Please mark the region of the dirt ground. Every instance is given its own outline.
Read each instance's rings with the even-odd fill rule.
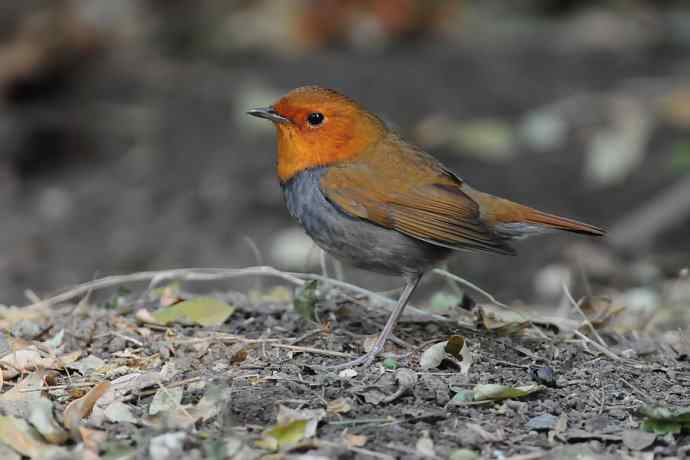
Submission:
[[[37,397],[51,401],[57,425],[69,426],[69,407],[76,398],[89,399],[100,382],[110,381],[106,395],[97,395],[92,413],[82,413],[76,422],[84,431],[64,438],[55,459],[90,451],[97,458],[272,458],[453,458],[530,459],[687,458],[690,442],[687,432],[654,434],[640,431],[644,407],[684,408],[690,406],[690,343],[682,333],[648,335],[637,333],[619,334],[602,325],[597,332],[606,346],[580,321],[539,320],[532,328],[505,320],[496,328],[484,303],[451,308],[448,321],[404,321],[396,330],[397,339],[374,365],[349,371],[335,371],[321,368],[360,354],[385,320],[385,310],[321,286],[313,299],[320,323],[307,322],[294,310],[290,290],[283,287],[253,291],[247,295],[235,292],[205,294],[235,307],[228,320],[217,326],[151,324],[150,313],[191,296],[170,288],[143,293],[121,293],[104,302],[30,307],[19,317],[6,310],[3,317],[15,337],[5,337],[15,350],[38,343],[41,355],[63,357],[48,370],[22,369],[23,378],[6,378],[0,405],[6,415],[22,416],[16,404],[25,404],[30,414]],[[426,349],[453,336],[462,336],[465,349],[461,357],[448,355],[438,366],[422,368]],[[517,387],[532,386],[528,396],[481,401],[478,395],[489,383]],[[294,420],[308,424],[291,437]],[[170,402],[161,404],[161,399],[174,392]]]

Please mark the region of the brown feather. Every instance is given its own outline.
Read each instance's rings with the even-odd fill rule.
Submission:
[[[543,212],[530,207],[513,202],[509,200],[478,191],[465,186],[465,192],[481,206],[483,219],[493,225],[511,223],[519,223],[530,224],[576,233],[597,236],[603,236],[606,232],[601,228],[575,220]]]
[[[463,182],[445,171],[436,160],[391,134],[354,160],[331,165],[321,180],[321,188],[326,197],[344,211],[353,216],[368,220],[376,224],[433,244],[454,249],[480,250],[505,254],[513,254],[514,250],[482,221],[478,204],[462,191]]]

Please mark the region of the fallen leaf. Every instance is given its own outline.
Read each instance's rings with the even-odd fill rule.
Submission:
[[[478,384],[473,389],[474,401],[492,400],[497,401],[499,400],[517,398],[526,396],[535,392],[543,390],[545,387],[541,385],[530,385],[513,387],[497,384]]]
[[[461,368],[461,373],[467,375],[473,360],[472,355],[463,336],[454,335],[449,337],[447,341],[437,343],[432,345],[423,352],[420,358],[420,367],[423,369],[429,369],[438,368],[445,359],[451,357],[456,359]]]
[[[65,454],[64,450],[58,447],[43,442],[40,438],[38,433],[24,420],[10,416],[0,416],[0,442],[6,444],[19,453],[32,459],[39,458],[47,458],[52,455]]]
[[[110,421],[116,423],[128,422],[129,423],[135,424],[138,422],[136,418],[132,413],[128,405],[124,403],[119,401],[115,401],[107,406],[104,411],[105,418]]]
[[[293,445],[305,438],[305,432],[308,422],[307,420],[295,420],[282,424],[278,424],[265,431],[262,438],[256,441],[255,446],[270,450],[276,450]]]
[[[432,297],[430,301],[430,309],[437,313],[444,313],[448,312],[462,304],[463,300],[462,296],[457,296],[457,295],[444,292],[436,292]]]
[[[105,361],[93,355],[88,355],[82,359],[67,365],[66,366],[67,368],[76,370],[77,371],[84,376],[89,374],[93,371],[105,367],[106,365]]]
[[[31,371],[39,367],[44,368],[48,368],[53,367],[54,359],[49,357],[44,358],[36,347],[32,345],[26,348],[13,351],[1,358],[0,359],[0,365],[4,368],[2,372],[5,379],[11,379],[23,372]]]
[[[399,364],[397,360],[393,358],[389,357],[385,358],[382,364],[385,369],[394,370],[398,368]]]
[[[74,437],[78,438],[78,430],[81,419],[89,415],[98,399],[106,393],[111,386],[110,382],[101,382],[95,386],[84,396],[68,404],[64,411],[64,425]]]
[[[59,332],[49,339],[44,342],[45,345],[50,348],[54,350],[55,350],[61,346],[63,341],[65,331],[62,328]]]
[[[294,309],[299,313],[301,317],[307,321],[313,322],[317,322],[316,312],[316,308],[318,300],[317,292],[318,284],[317,280],[307,280],[303,286],[297,288],[293,302]]]
[[[627,447],[632,450],[642,450],[652,445],[656,439],[656,434],[654,433],[636,430],[627,430],[623,432],[622,437],[623,444]]]
[[[17,307],[0,305],[0,330],[8,331],[16,323],[23,320],[34,321],[39,321],[48,317],[49,317],[52,312],[51,308],[45,304],[39,304],[26,307]]]
[[[4,460],[22,460],[22,456],[18,453],[10,448],[10,447],[0,443],[0,457]]]
[[[45,398],[41,398],[31,404],[31,412],[28,420],[33,426],[43,437],[47,441],[51,444],[59,445],[63,444],[69,439],[69,435],[55,419],[53,412],[53,405],[51,401]]]
[[[516,335],[530,325],[525,317],[513,311],[505,309],[489,304],[478,305],[477,312],[480,324],[486,329],[500,335]]]
[[[326,410],[328,414],[335,415],[346,413],[351,411],[352,407],[347,399],[341,399],[343,398],[330,401],[327,404]]]
[[[154,415],[164,411],[174,410],[180,406],[183,395],[183,388],[179,387],[169,389],[165,388],[159,388],[156,392],[149,407],[149,415]]]
[[[365,445],[368,439],[365,435],[357,435],[350,433],[343,433],[343,440],[346,446],[350,448],[355,447],[361,447]]]
[[[100,447],[107,439],[107,433],[104,431],[92,429],[81,426],[79,430],[82,440],[87,450],[96,455],[92,458],[99,459],[98,454]]]
[[[474,400],[474,393],[472,390],[466,389],[462,389],[455,394],[452,401],[456,401],[462,403],[466,403],[473,402]]]
[[[220,385],[210,385],[201,399],[193,408],[189,409],[190,413],[205,422],[216,416],[220,412],[223,407],[224,402],[229,401],[231,391],[228,387]]]
[[[679,433],[684,430],[690,430],[690,407],[680,408],[658,407],[645,407],[640,410],[640,414],[645,417],[640,428],[644,431],[660,434],[673,433]]]
[[[296,410],[280,405],[277,417],[277,424],[264,432],[262,439],[256,441],[256,446],[272,450],[278,450],[296,444],[303,439],[311,437],[315,435],[318,422],[326,415],[326,411],[322,409],[310,409]]]
[[[206,297],[200,297],[193,299],[184,301],[158,310],[153,313],[155,320],[161,324],[166,325],[178,321],[189,321],[204,326],[216,326],[222,324],[234,312],[234,308],[221,301],[214,298]]]
[[[447,341],[443,341],[432,345],[425,350],[422,354],[420,358],[420,367],[425,370],[437,368],[446,357],[446,349]]]

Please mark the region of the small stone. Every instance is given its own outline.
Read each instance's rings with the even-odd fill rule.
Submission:
[[[26,339],[31,340],[38,336],[42,331],[42,327],[37,323],[33,321],[27,320],[19,320],[12,326],[11,333],[14,337]]]
[[[555,427],[558,422],[558,418],[554,416],[549,414],[545,414],[531,418],[527,423],[528,429],[535,431],[549,431],[555,428]]]
[[[170,458],[179,458],[182,452],[183,443],[186,435],[184,432],[176,432],[174,433],[169,433],[158,436],[151,439],[149,447],[149,455],[152,460],[166,460]]]
[[[623,444],[627,447],[632,450],[642,450],[652,445],[656,439],[656,434],[637,430],[627,430],[623,432],[622,437]]]
[[[358,375],[357,371],[353,369],[349,368],[350,369],[345,369],[341,371],[338,373],[339,377],[343,378],[344,379],[348,379],[353,378]]]
[[[556,377],[555,372],[552,367],[546,366],[543,367],[539,366],[530,367],[528,371],[530,376],[535,382],[551,387],[556,387]]]

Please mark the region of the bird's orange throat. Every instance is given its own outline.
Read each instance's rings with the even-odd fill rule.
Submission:
[[[372,118],[361,122],[352,122],[352,120],[329,120],[330,124],[319,130],[287,124],[276,124],[278,148],[277,161],[277,171],[280,182],[284,183],[300,172],[312,168],[326,166],[354,159],[370,149],[374,145],[386,134],[381,122],[377,119]]]

